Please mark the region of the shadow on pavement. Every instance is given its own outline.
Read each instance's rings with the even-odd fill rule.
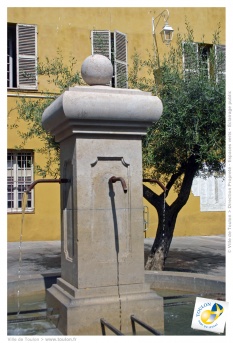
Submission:
[[[183,272],[207,274],[213,274],[218,275],[218,269],[221,268],[221,275],[222,273],[222,269],[225,268],[225,256],[219,254],[207,252],[199,251],[193,252],[193,251],[173,249],[174,250],[170,250],[166,261],[165,263],[165,267],[164,271]],[[146,263],[148,256],[150,252],[150,248],[148,245],[144,253],[145,263]]]

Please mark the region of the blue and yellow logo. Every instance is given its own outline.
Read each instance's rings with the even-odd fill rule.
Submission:
[[[224,311],[224,307],[219,304],[215,303],[212,307],[211,310],[206,310],[201,313],[201,321],[205,324],[211,324],[219,318]]]

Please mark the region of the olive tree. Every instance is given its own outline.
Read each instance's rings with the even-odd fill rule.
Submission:
[[[134,67],[131,72],[130,77],[131,84],[135,87],[152,91],[154,95],[158,95],[163,103],[163,113],[159,121],[149,130],[143,142],[143,152],[144,178],[155,178],[164,184],[166,188],[159,195],[143,184],[143,197],[156,208],[158,215],[158,225],[155,238],[145,268],[149,270],[163,270],[173,236],[178,214],[188,201],[194,177],[200,173],[205,176],[212,175],[218,176],[224,174],[225,150],[225,62],[224,47],[218,44],[220,29],[220,25],[213,35],[213,44],[207,46],[204,42],[200,44],[195,44],[193,31],[186,21],[187,34],[183,35],[178,34],[176,45],[171,48],[161,62],[157,56],[149,55],[147,62],[140,60],[140,56],[135,52],[134,59]],[[176,198],[170,205],[166,200],[172,188],[176,193]],[[146,68],[149,73],[148,77],[137,77],[142,68]]]

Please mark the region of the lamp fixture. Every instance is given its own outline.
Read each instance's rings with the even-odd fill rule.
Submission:
[[[168,24],[169,15],[169,11],[167,9],[163,11],[157,16],[158,17],[152,18],[152,32],[155,37],[155,30],[162,16],[164,19],[165,24],[164,26],[161,32],[160,32],[163,43],[164,43],[167,45],[169,45],[172,40],[174,31],[172,27]],[[158,18],[156,25],[155,24],[155,19],[156,19]]]

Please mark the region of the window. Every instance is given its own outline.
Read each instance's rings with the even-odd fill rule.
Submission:
[[[37,28],[35,25],[13,24],[8,24],[7,31],[7,88],[14,88],[37,89],[37,75],[36,71],[37,65]]]
[[[127,76],[128,78],[127,61],[127,38],[125,34],[118,31],[111,32],[107,30],[102,31],[92,31],[91,34],[92,54],[101,54],[109,58],[112,62],[114,71],[113,76],[111,83],[111,87],[124,88],[128,88]]]
[[[226,68],[225,61],[226,53],[226,49],[225,45],[215,45],[215,64],[217,73],[216,74],[217,80],[215,81],[225,80],[226,78]]]
[[[217,83],[221,79],[225,80],[225,45],[215,45],[199,43],[187,42],[183,42],[183,62],[185,77],[191,77],[193,74],[198,73],[209,78],[215,73]]]
[[[7,158],[7,206],[8,212],[12,213],[17,212],[22,212],[22,204],[23,194],[26,190],[27,186],[31,184],[33,180],[33,153],[29,151],[8,151]],[[32,192],[29,193],[26,210],[27,212],[33,211],[33,201]]]

